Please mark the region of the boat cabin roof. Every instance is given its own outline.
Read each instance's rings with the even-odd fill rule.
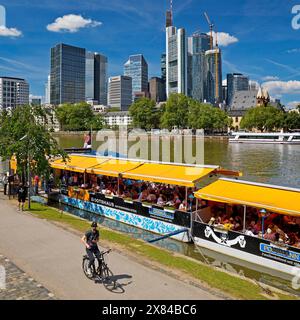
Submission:
[[[60,159],[50,162],[51,168],[77,172],[95,174],[117,177],[121,175],[124,178],[135,180],[149,181],[157,183],[161,183],[189,187],[193,187],[203,178],[211,174],[217,174],[219,169],[221,174],[235,175],[239,175],[239,173],[222,170],[219,166],[210,166],[190,165],[171,163],[156,162],[152,161],[131,159],[95,156],[91,156],[72,154],[66,162]]]
[[[240,181],[224,178],[222,178],[217,181],[200,190],[195,193],[196,198],[224,203],[244,205],[262,209],[281,214],[295,216],[300,216],[300,189],[288,188],[272,185],[255,183],[247,181]]]

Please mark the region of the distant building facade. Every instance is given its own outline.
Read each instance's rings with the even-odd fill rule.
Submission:
[[[230,106],[233,100],[234,94],[238,91],[245,91],[249,89],[249,78],[246,76],[242,74],[238,73],[230,73],[232,74],[227,74],[227,105]]]
[[[0,109],[11,110],[15,108],[20,106],[29,104],[29,86],[28,82],[24,79],[20,78],[8,77],[0,77]]]
[[[45,105],[49,105],[50,103],[50,96],[51,98],[50,94],[51,82],[51,77],[52,76],[48,75],[47,82],[45,84]]]
[[[132,117],[130,116],[128,111],[122,111],[118,112],[107,112],[104,116],[104,120],[108,126],[112,127],[117,126],[123,125],[127,126],[131,124],[132,124]]]
[[[93,101],[96,103],[106,105],[107,103],[107,69],[108,59],[103,55],[96,53],[90,52],[86,52],[86,66],[85,70],[86,74],[85,79],[85,101]]]
[[[142,54],[138,54],[136,55],[131,55],[128,60],[124,65],[124,75],[132,78],[132,93],[133,95],[132,100],[135,100],[135,94],[137,94],[144,93],[146,97],[148,90],[148,65],[143,55]]]
[[[201,33],[196,33],[188,38],[188,90],[187,95],[200,102],[202,102],[206,99],[207,93],[205,90],[205,51],[209,50],[210,42],[210,38],[207,34]]]
[[[182,28],[178,29],[174,26],[170,26],[166,28],[166,94],[168,99],[170,94],[174,93],[178,93],[187,94],[187,42],[185,29]]]
[[[149,86],[150,98],[157,103],[164,101],[166,101],[165,84],[163,80],[161,78],[157,77],[152,77],[149,82]]]
[[[53,105],[58,105],[64,103],[77,103],[85,101],[85,82],[86,73],[85,75],[86,61],[86,49],[72,46],[61,43],[52,48],[51,49],[51,58],[50,103]]]
[[[108,81],[108,106],[118,108],[122,111],[127,111],[132,103],[132,78],[127,76],[116,76],[114,77],[110,77]]]
[[[220,103],[222,100],[222,58],[221,49],[218,47],[214,49],[206,51],[205,54],[205,93],[207,102],[214,104]]]

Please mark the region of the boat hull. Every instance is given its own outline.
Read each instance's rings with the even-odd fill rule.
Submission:
[[[156,219],[149,217],[144,216],[130,212],[124,209],[117,209],[115,199],[107,198],[105,200],[101,199],[101,203],[105,203],[107,205],[82,200],[69,197],[61,194],[54,197],[52,195],[52,200],[58,201],[63,204],[79,209],[90,212],[94,214],[114,220],[120,222],[160,235],[166,235],[186,228],[187,227],[174,224],[169,222]],[[186,242],[190,242],[191,240],[188,232],[184,232],[170,237],[179,241]]]
[[[281,247],[269,241],[255,237],[248,236],[237,232],[222,230],[215,228],[203,223],[198,222],[194,222],[194,226],[192,230],[194,244],[222,254],[237,258],[251,263],[269,268],[278,271],[291,275],[299,275],[300,269],[300,249],[292,247]]]

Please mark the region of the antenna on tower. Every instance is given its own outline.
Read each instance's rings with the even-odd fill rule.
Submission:
[[[169,26],[173,26],[173,0],[170,0],[170,6],[169,10],[166,11],[166,28],[171,27]],[[169,0],[167,0],[168,3]]]

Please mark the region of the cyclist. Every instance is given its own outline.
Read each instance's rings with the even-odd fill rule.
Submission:
[[[97,224],[98,223],[94,222],[91,225],[92,230],[87,231],[81,240],[85,245],[86,247],[86,251],[89,258],[89,263],[87,273],[88,271],[89,276],[93,276],[92,265],[94,265],[95,257],[100,261],[100,251],[97,244],[99,240],[99,232],[97,229]]]

